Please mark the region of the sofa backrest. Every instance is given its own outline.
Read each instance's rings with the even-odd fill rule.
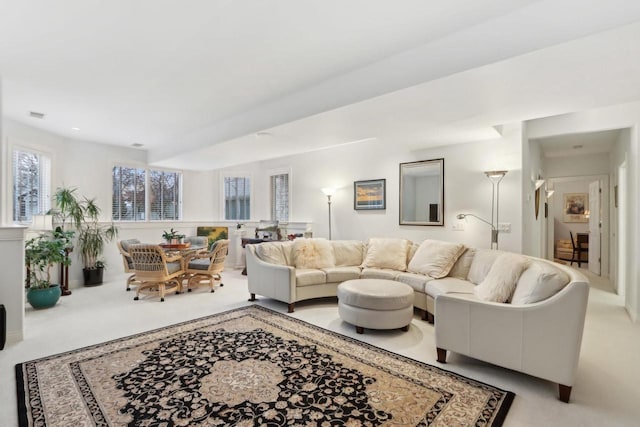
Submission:
[[[331,243],[334,253],[336,266],[359,266],[362,264],[365,250],[365,245],[362,241],[352,240],[332,240]]]
[[[283,242],[266,242],[255,245],[255,251],[257,256],[262,260],[269,263],[279,265],[293,266],[293,241],[285,241]]]

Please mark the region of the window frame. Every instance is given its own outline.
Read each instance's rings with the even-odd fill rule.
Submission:
[[[227,171],[220,174],[219,182],[220,194],[220,217],[222,222],[238,223],[240,221],[245,221],[249,222],[253,221],[255,210],[255,181],[252,173],[243,171]],[[226,219],[226,205],[225,182],[225,178],[248,178],[250,185],[249,198],[250,196],[249,207],[249,219]]]
[[[44,157],[49,160],[48,171],[43,171],[40,162],[39,165],[40,180],[39,187],[42,192],[42,183],[43,179],[48,180],[48,189],[48,193],[39,198],[49,204],[45,205],[39,214],[44,214],[50,210],[53,205],[52,201],[53,193],[53,173],[55,161],[55,154],[49,150],[44,149],[28,144],[8,144],[7,168],[8,174],[8,184],[10,188],[8,195],[7,211],[5,213],[10,222],[17,225],[30,226],[32,223],[32,218],[27,221],[14,220],[13,214],[15,209],[14,178],[14,156],[16,151],[30,153],[36,155],[40,158]]]
[[[111,185],[111,196],[112,204],[111,221],[119,223],[153,223],[183,221],[183,195],[184,171],[171,169],[159,168],[153,168],[143,164],[119,162],[113,162],[111,169],[112,180]],[[122,220],[113,218],[113,168],[117,167],[143,170],[145,173],[144,187],[145,191],[145,195],[144,199],[145,207],[144,211],[145,215],[145,219],[141,220],[131,219],[126,219]],[[176,173],[180,175],[178,210],[179,219],[151,219],[151,171],[160,172]]]
[[[288,175],[287,182],[287,190],[288,194],[287,207],[287,221],[280,220],[280,222],[290,222],[292,217],[292,173],[290,167],[281,168],[271,169],[267,171],[268,178],[269,210],[269,214],[272,221],[277,219],[273,217],[274,207],[274,196],[273,191],[272,180],[274,176],[283,175],[285,174]]]

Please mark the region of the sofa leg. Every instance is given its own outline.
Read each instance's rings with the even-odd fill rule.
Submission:
[[[421,310],[423,309],[419,310],[422,312],[421,319],[421,320],[426,321],[427,321],[428,317],[428,312],[425,310]]]
[[[250,302],[256,301],[255,294],[256,293],[250,293],[250,297],[248,301],[252,301]]]
[[[405,332],[409,331],[409,325],[406,325],[402,327],[401,330]]]
[[[433,324],[435,319],[434,315],[428,312],[427,313],[427,319],[426,319],[428,323]]]
[[[571,390],[572,392],[572,387],[561,384],[558,384],[559,390],[559,399],[563,402],[568,403],[570,398]]]
[[[295,303],[291,303],[289,304],[288,305],[288,313],[293,313],[294,311],[294,309]]]
[[[364,328],[360,326],[356,326],[356,332],[359,334],[363,334],[364,332]]]
[[[446,363],[447,351],[447,350],[441,348],[437,348],[437,361],[441,363]]]

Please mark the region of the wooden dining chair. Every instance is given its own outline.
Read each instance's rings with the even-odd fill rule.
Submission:
[[[213,243],[209,251],[196,253],[189,258],[185,260],[187,285],[187,291],[190,292],[192,287],[204,284],[208,284],[211,292],[214,292],[214,285],[216,281],[220,282],[220,286],[223,286],[221,273],[224,269],[224,263],[228,252],[229,240],[225,239],[221,239]]]
[[[582,253],[586,253],[588,258],[588,234],[582,233],[578,233],[575,240],[573,234],[570,230],[571,243],[572,245],[572,257],[570,265],[574,265],[572,264],[577,261],[579,269],[581,267],[582,259]],[[586,260],[585,263],[589,263]]]
[[[165,252],[159,245],[141,244],[130,245],[129,253],[133,262],[136,279],[140,282],[134,300],[138,300],[140,294],[156,294],[160,296],[160,301],[163,302],[167,291],[175,290],[178,295],[182,290],[182,279],[185,273],[182,267],[182,257],[179,255],[168,257]]]

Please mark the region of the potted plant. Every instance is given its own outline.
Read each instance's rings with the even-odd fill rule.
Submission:
[[[183,240],[186,236],[171,228],[170,231],[164,231],[162,235],[163,239],[169,244],[175,244],[182,243]]]
[[[25,244],[25,259],[28,267],[29,275],[29,289],[27,293],[27,300],[35,309],[52,307],[56,304],[61,294],[60,285],[51,283],[51,268],[54,264],[69,265],[70,261],[65,252],[72,234],[69,232],[55,231],[51,233],[45,233],[29,240]]]
[[[104,262],[99,259],[103,252],[106,243],[112,241],[117,235],[118,231],[114,224],[107,225],[103,225],[98,222],[101,210],[97,205],[94,199],[84,199],[80,204],[83,216],[78,233],[78,244],[84,268],[83,269],[84,282],[85,286],[91,286],[101,284],[103,280]]]

